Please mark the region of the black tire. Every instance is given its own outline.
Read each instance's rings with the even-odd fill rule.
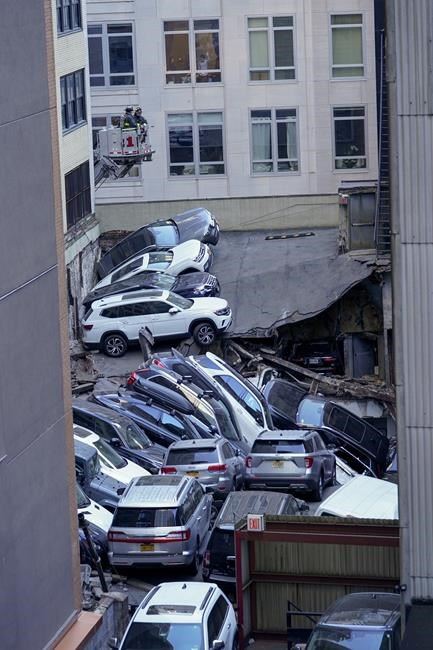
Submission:
[[[128,343],[127,339],[123,334],[117,333],[105,335],[101,343],[102,350],[107,356],[115,358],[119,358],[125,355],[128,348]]]
[[[323,473],[321,473],[319,477],[319,480],[315,488],[312,493],[312,500],[320,502],[323,498],[323,492],[324,484]]]
[[[192,576],[196,576],[198,574],[200,567],[199,541],[198,539],[197,542],[197,546],[193,559],[191,563],[188,567],[187,570],[188,574]]]
[[[193,330],[193,336],[194,340],[199,346],[203,347],[207,347],[211,346],[214,342],[216,337],[216,328],[211,322],[205,321],[196,325]]]
[[[333,470],[329,485],[332,486],[338,485],[337,484],[336,469],[336,465],[335,463]]]

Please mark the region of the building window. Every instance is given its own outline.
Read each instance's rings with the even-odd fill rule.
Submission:
[[[365,146],[365,107],[340,107],[333,109],[334,132],[335,146],[335,169],[363,169],[367,166]]]
[[[221,82],[221,73],[219,43],[219,19],[203,19],[191,21],[164,21],[164,32],[166,63],[166,84],[189,84],[193,81],[196,83]]]
[[[299,172],[299,166],[297,124],[297,109],[280,109],[252,110],[250,114],[251,128],[252,158],[252,173]]]
[[[221,112],[204,112],[196,113],[169,114],[167,119],[168,123],[169,155],[169,176],[189,175],[188,176],[216,175],[225,174],[223,136],[223,116]]]
[[[108,126],[118,127],[121,124],[122,116],[118,114],[116,115],[92,116],[92,134],[93,150],[97,149],[97,134],[99,130]],[[141,177],[141,165],[138,164],[129,169],[126,175],[116,180],[116,183],[125,180],[133,180]]]
[[[332,78],[360,77],[364,76],[363,53],[363,38],[362,34],[363,18],[362,14],[340,14],[331,16],[332,48]]]
[[[248,18],[250,69],[250,81],[268,81],[291,80],[295,79],[294,42],[294,16],[279,16],[277,17],[254,17]]]
[[[80,30],[82,28],[81,15],[81,0],[56,0],[57,20],[57,29],[58,35],[76,30]]]
[[[89,162],[87,161],[65,175],[65,188],[66,206],[67,228],[69,229],[80,221],[84,217],[91,214],[91,196],[89,166]]]
[[[66,131],[76,126],[86,122],[86,108],[84,82],[84,70],[80,70],[60,78],[61,100],[62,124],[63,131]]]
[[[131,22],[121,24],[92,24],[88,26],[89,67],[90,71],[90,85],[102,87],[135,85],[133,45],[133,27]]]

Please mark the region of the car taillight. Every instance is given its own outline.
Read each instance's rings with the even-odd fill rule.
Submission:
[[[227,468],[227,465],[225,464],[216,464],[214,465],[209,465],[208,467],[208,471],[211,472],[225,472]]]
[[[324,363],[332,364],[334,362],[334,358],[331,356],[325,356],[323,357],[322,358]]]
[[[137,373],[135,371],[133,372],[132,372],[128,378],[127,383],[128,386],[132,385],[137,381],[138,377]]]
[[[167,467],[161,467],[161,474],[173,474],[177,473],[177,471],[176,467],[165,466]]]
[[[313,458],[311,457],[305,457],[304,462],[305,460],[305,467],[308,469],[312,467],[313,463]]]
[[[83,324],[82,326],[84,330],[89,331],[93,328],[93,324]]]
[[[206,567],[210,565],[210,551],[208,550],[205,551],[203,558],[203,566],[207,566]]]
[[[107,537],[108,541],[114,542],[125,541],[127,540],[127,536],[122,532],[113,531],[109,531]]]
[[[166,535],[165,538],[166,541],[188,541],[191,537],[191,533],[190,529],[186,529],[188,530],[177,532],[171,532]]]
[[[252,466],[252,458],[249,456],[247,456],[245,460],[246,467],[251,468]]]
[[[158,367],[164,368],[165,367],[163,363],[159,359],[155,359],[152,361],[152,365],[154,365]]]

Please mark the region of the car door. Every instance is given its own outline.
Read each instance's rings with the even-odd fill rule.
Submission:
[[[315,454],[320,455],[323,461],[323,465],[325,474],[325,480],[329,480],[332,476],[334,465],[334,457],[333,453],[328,450],[319,435],[315,434],[313,438],[313,442],[315,449]]]
[[[119,320],[122,330],[127,336],[129,340],[138,340],[138,333],[141,327],[147,326],[153,335],[151,317],[151,301],[147,302],[141,302],[126,304],[119,307]]]
[[[188,330],[186,326],[186,316],[184,310],[174,306],[168,302],[161,299],[155,300],[150,303],[152,312],[151,319],[151,331],[155,337],[173,336],[185,334]]]
[[[208,640],[208,645],[211,650],[214,641],[219,640],[223,641],[227,650],[231,650],[231,642],[234,637],[233,629],[234,625],[229,614],[230,610],[229,604],[225,597],[221,594],[212,607],[207,620]]]
[[[230,469],[231,479],[238,485],[241,479],[241,465],[239,457],[235,455],[233,448],[227,443],[222,444],[222,451],[225,458],[227,464]]]
[[[194,486],[194,492],[195,514],[194,516],[197,522],[197,533],[202,543],[208,532],[210,519],[210,505],[212,498],[211,496],[206,494],[202,486],[197,482]]]

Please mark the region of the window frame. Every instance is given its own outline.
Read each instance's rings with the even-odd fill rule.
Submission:
[[[168,111],[165,116],[166,130],[167,154],[167,171],[169,180],[184,179],[189,179],[224,178],[227,176],[226,147],[224,110],[209,110],[173,111]],[[199,130],[200,126],[198,116],[203,114],[217,114],[221,115],[221,123],[215,122],[214,126],[221,126],[222,139],[223,161],[213,163],[223,167],[223,172],[219,174],[201,174],[200,171],[201,166],[212,164],[211,162],[201,162],[200,157],[200,145]],[[192,140],[193,162],[171,163],[170,130],[169,117],[177,115],[191,115],[191,121],[174,125],[172,126],[179,126],[192,127]],[[171,174],[171,167],[184,167],[188,165],[194,166],[194,174]],[[213,126],[210,122],[207,126]]]
[[[290,176],[301,174],[300,148],[300,133],[299,110],[298,106],[290,107],[278,107],[266,108],[256,107],[248,109],[249,132],[250,148],[250,174],[252,177],[263,176],[279,176],[283,175]],[[252,113],[256,111],[270,111],[271,115],[271,136],[272,158],[267,161],[263,160],[253,160],[253,122]],[[277,111],[282,110],[295,110],[296,135],[297,159],[279,159],[278,154],[278,123],[286,121],[281,118],[277,118]],[[278,166],[279,162],[286,162],[290,163],[297,162],[297,170],[278,170]],[[272,171],[254,171],[254,164],[263,164],[272,162]]]
[[[295,83],[298,82],[297,71],[297,36],[296,15],[293,13],[286,13],[282,14],[262,15],[246,15],[246,25],[248,56],[248,84],[262,84],[266,83],[279,84]],[[275,73],[276,69],[275,62],[275,39],[274,35],[275,31],[283,31],[286,30],[292,30],[293,54],[293,66],[278,66],[278,70],[293,70],[294,74],[293,78],[287,79],[275,79]],[[269,66],[269,79],[251,79],[251,71],[262,71],[266,68],[252,68],[251,63],[250,40],[249,32],[267,31],[267,43]],[[267,18],[267,28],[263,27],[250,28],[248,23],[249,19],[256,19],[259,18]],[[293,22],[292,26],[274,27],[272,22],[274,18],[291,18]]]
[[[65,208],[66,216],[66,223],[68,231],[75,226],[84,218],[91,214],[92,214],[92,194],[90,174],[90,163],[88,159],[75,168],[64,174]],[[67,183],[67,177],[74,173],[81,176],[81,181],[85,175],[86,177],[86,184],[81,184],[79,192],[74,192],[73,196],[68,198]],[[83,207],[83,211],[87,206],[89,210],[80,216],[72,213],[72,208],[68,213],[68,209],[70,205],[74,206],[76,202]]]
[[[59,37],[83,30],[82,5],[80,0],[56,0],[56,10],[57,36]],[[64,18],[66,11],[69,11],[69,21],[71,25],[65,29],[64,25],[65,23]],[[76,20],[73,20],[75,16]]]
[[[343,105],[331,105],[331,113],[332,149],[332,163],[333,173],[354,173],[367,172],[369,168],[368,127],[368,112],[366,104],[356,104],[348,105],[347,103]],[[339,156],[338,159],[365,159],[365,167],[348,167],[336,168],[336,162],[337,158],[336,153],[336,139],[334,109],[343,109],[364,109],[364,115],[359,117],[356,116],[348,118],[336,118],[342,120],[364,120],[364,140],[365,154],[361,156]]]
[[[328,22],[329,38],[329,58],[330,80],[338,82],[341,81],[354,81],[365,80],[367,76],[365,54],[366,56],[366,31],[364,27],[365,23],[365,12],[361,10],[357,11],[345,11],[347,12],[331,11],[329,14]],[[361,33],[362,63],[358,65],[354,64],[334,64],[333,57],[333,30],[352,28],[354,27],[361,27]],[[344,25],[332,25],[332,18],[335,16],[351,16],[354,15],[361,15],[361,23],[356,23]],[[355,67],[363,68],[362,74],[350,76],[334,76],[334,68],[341,69]]]
[[[83,68],[61,76],[59,81],[61,110],[62,130],[63,135],[64,135],[75,129],[80,128],[87,123],[87,104],[84,69]],[[80,104],[82,117],[79,119],[79,108]],[[73,97],[68,96],[71,89],[73,92]],[[73,111],[75,114],[75,122],[71,114]],[[79,88],[83,93],[78,94]]]
[[[89,43],[90,39],[101,39],[102,47],[102,73],[90,73],[90,50],[89,53],[89,81],[90,89],[99,90],[110,90],[117,89],[120,91],[137,87],[137,66],[136,53],[135,30],[135,21],[128,19],[124,21],[116,20],[110,21],[92,22],[88,23],[88,29],[87,38],[89,51]],[[123,35],[131,36],[132,62],[132,72],[128,73],[110,73],[110,63],[109,40],[110,36]],[[132,76],[135,81],[131,84],[111,84],[110,77],[121,77],[123,76]],[[131,25],[131,32],[123,32],[108,34],[108,26],[114,27],[124,25]],[[92,78],[97,77],[104,77],[104,84],[100,85],[96,84],[92,84]],[[102,32],[93,34],[89,32],[89,28],[99,26],[102,28]]]
[[[163,70],[163,85],[167,88],[186,87],[206,87],[209,83],[212,85],[222,85],[224,82],[223,78],[222,53],[222,40],[221,36],[222,26],[221,27],[222,17],[205,16],[197,18],[175,18],[165,19],[161,21],[162,38],[162,59],[164,63]],[[209,70],[210,73],[220,73],[220,81],[197,82],[198,73],[195,38],[196,33],[218,33],[218,39],[219,61],[220,68],[213,70]],[[190,65],[189,70],[177,71],[169,71],[167,68],[166,43],[166,34],[187,34],[189,62]],[[195,29],[194,24],[198,20],[218,21],[218,29]],[[165,24],[169,22],[188,22],[188,30],[180,29],[166,32]],[[179,82],[179,83],[167,81],[167,76],[180,75],[189,76],[189,81]]]

